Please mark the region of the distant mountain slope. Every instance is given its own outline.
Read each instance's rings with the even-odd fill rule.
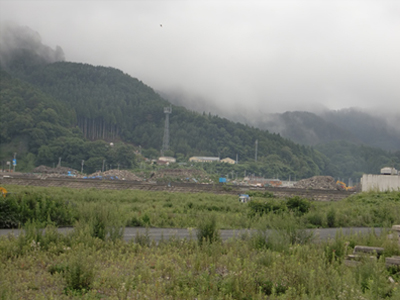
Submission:
[[[257,126],[264,129],[267,129],[272,132],[278,132],[284,137],[293,140],[294,142],[306,145],[316,145],[321,143],[325,143],[337,140],[342,140],[351,141],[357,143],[362,142],[350,132],[345,130],[338,125],[328,122],[321,117],[309,112],[293,111],[295,112],[286,112],[282,114],[275,114],[267,116],[267,121],[259,122],[258,121]]]
[[[327,111],[320,116],[327,121],[338,126],[347,131],[352,133],[356,138],[367,145],[387,150],[391,150],[393,151],[400,150],[400,128],[391,127],[386,120],[380,117],[374,116],[356,109],[345,109],[337,111]]]
[[[327,111],[317,114],[309,112],[293,111],[280,114],[269,114],[253,120],[248,123],[271,132],[275,132],[298,143],[305,145],[315,145],[327,143],[334,141],[348,141],[357,144],[362,144],[390,151],[395,151],[400,150],[400,128],[396,128],[390,125],[384,118],[372,115],[356,109],[345,109],[336,111]]]

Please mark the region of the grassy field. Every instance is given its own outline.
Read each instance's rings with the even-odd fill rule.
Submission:
[[[310,227],[380,226],[388,227],[395,223],[400,224],[400,193],[376,193],[358,194],[339,202],[310,202],[301,198],[277,199],[268,194],[254,195],[252,203],[240,204],[235,196],[206,194],[174,194],[158,192],[79,190],[61,188],[47,188],[6,186],[12,194],[0,201],[0,220],[3,225],[23,226],[25,232],[17,237],[9,236],[0,238],[0,299],[350,299],[400,299],[400,269],[385,268],[385,256],[400,255],[398,241],[389,238],[385,232],[379,236],[374,234],[345,236],[338,233],[335,239],[318,243],[313,243],[313,237],[304,229]],[[155,244],[145,234],[128,243],[121,240],[124,225],[168,227],[193,227],[194,240],[169,240]],[[346,255],[352,252],[355,245],[384,247],[385,251],[379,259],[361,258],[360,264],[350,268],[343,263]],[[222,242],[219,237],[220,228],[257,228],[257,233]],[[58,233],[57,226],[74,226],[74,231],[64,235]]]
[[[248,228],[257,228],[265,226],[273,227],[273,223],[283,217],[295,218],[298,222],[309,228],[324,227],[389,227],[393,224],[400,224],[400,192],[376,193],[364,193],[356,194],[339,202],[313,202],[295,197],[288,199],[276,199],[270,192],[262,193],[258,192],[252,195],[253,201],[247,204],[239,203],[237,196],[227,195],[156,192],[133,190],[110,190],[55,188],[12,186],[5,186],[12,195],[0,200],[0,228],[17,227],[32,219],[45,223],[51,223],[57,226],[72,226],[76,221],[87,217],[91,212],[101,210],[117,214],[120,221],[128,226],[185,228],[196,227],[196,220],[213,214],[217,217],[219,228],[227,229]]]

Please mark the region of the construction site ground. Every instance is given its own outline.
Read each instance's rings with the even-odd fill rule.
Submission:
[[[106,177],[102,176],[102,179],[96,179],[72,177],[67,176],[59,177],[34,176],[23,174],[2,174],[0,177],[0,185],[17,185],[32,186],[55,187],[65,187],[83,189],[94,188],[98,189],[121,190],[127,189],[134,190],[159,191],[175,192],[196,193],[203,192],[221,194],[241,194],[251,190],[263,192],[267,191],[272,193],[277,197],[281,198],[298,196],[312,200],[321,201],[337,201],[346,198],[355,192],[322,189],[300,188],[266,187],[254,187],[235,185],[213,184],[188,183],[182,182],[162,182],[150,181],[128,180],[111,180]]]

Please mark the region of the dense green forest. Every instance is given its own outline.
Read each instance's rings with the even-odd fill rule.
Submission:
[[[11,158],[14,152],[19,152],[19,170],[29,171],[35,166],[42,164],[52,166],[62,159],[62,165],[80,170],[81,161],[85,159],[85,171],[89,173],[101,169],[102,162],[106,160],[108,165],[134,168],[139,158],[133,153],[140,148],[145,157],[154,158],[160,155],[165,121],[164,108],[170,104],[142,82],[114,68],[96,67],[86,64],[66,62],[47,63],[21,68],[19,63],[14,69],[12,65],[1,71],[0,100],[1,109],[0,156],[2,163]],[[348,148],[336,143],[314,148],[297,144],[274,133],[224,119],[210,113],[201,113],[190,111],[180,106],[172,106],[172,113],[170,117],[170,150],[164,154],[176,157],[179,162],[186,162],[190,156],[200,155],[239,158],[240,164],[235,166],[220,164],[205,167],[216,173],[222,174],[247,172],[268,177],[295,178],[299,179],[319,175],[331,175],[335,177],[359,177],[362,172],[378,172],[380,167],[400,163],[399,155],[364,146],[362,156],[357,150],[348,152]],[[255,140],[258,140],[258,159],[255,163]],[[109,142],[114,142],[114,147],[110,146]]]

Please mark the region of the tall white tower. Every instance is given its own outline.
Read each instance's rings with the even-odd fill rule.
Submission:
[[[165,125],[164,130],[163,143],[161,151],[161,154],[164,155],[164,152],[168,150],[169,150],[169,116],[172,112],[172,107],[170,106],[171,107],[166,107],[164,108],[165,118]]]

